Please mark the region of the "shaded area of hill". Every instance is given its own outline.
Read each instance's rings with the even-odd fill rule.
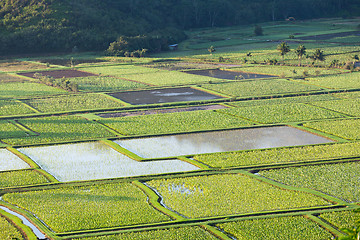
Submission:
[[[346,17],[360,15],[360,3],[356,0],[207,0],[96,0],[0,0],[0,54],[41,52],[70,51],[76,46],[79,50],[104,50],[120,36],[134,36],[138,35],[157,36],[171,35],[173,42],[182,40],[181,30],[199,27],[214,27],[253,23],[274,20],[283,20],[289,17],[300,19],[341,16]]]

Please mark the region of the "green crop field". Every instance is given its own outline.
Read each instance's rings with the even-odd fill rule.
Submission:
[[[58,142],[82,139],[101,138],[115,136],[100,125],[96,123],[87,120],[80,117],[76,117],[72,116],[65,117],[61,117],[55,117],[33,118],[18,120],[18,122],[24,125],[29,128],[33,131],[37,133],[38,135],[30,137],[23,137],[11,138],[3,139],[4,142],[14,145],[45,143]]]
[[[89,76],[91,77],[86,77],[72,78],[70,81],[77,84],[79,89],[79,91],[83,91],[87,92],[92,91],[96,92],[101,91],[118,91],[125,90],[142,88],[147,87],[147,85],[140,83],[132,81],[130,81],[119,78],[103,76]]]
[[[24,137],[28,136],[25,132],[13,124],[9,122],[5,121],[0,121],[0,139],[7,138],[13,138]]]
[[[360,73],[356,72],[352,73],[347,73],[335,75],[325,76],[307,78],[304,80],[298,80],[298,82],[307,84],[311,84],[316,86],[328,88],[333,89],[356,89],[360,88],[360,83],[358,80],[360,76]]]
[[[31,185],[43,183],[47,183],[48,181],[43,175],[35,171],[31,170],[22,170],[20,171],[4,172],[0,172],[0,188],[12,187],[16,186]]]
[[[288,185],[299,187],[304,187],[317,190],[334,196],[354,202],[360,202],[360,184],[359,180],[360,176],[360,164],[356,162],[354,163],[334,164],[314,166],[307,166],[295,168],[289,168],[277,170],[261,171],[259,174],[266,177]]]
[[[344,120],[339,120],[325,121],[308,123],[304,124],[304,126],[337,136],[348,139],[360,139],[360,128],[358,127],[360,122],[360,119],[346,119]]]
[[[358,98],[355,99],[351,99],[341,100],[332,101],[320,102],[313,103],[314,105],[328,109],[346,114],[352,116],[360,117],[360,107],[359,109],[360,104],[360,99]]]
[[[312,221],[301,216],[290,217],[268,218],[262,219],[248,220],[219,224],[218,226],[226,232],[230,234],[240,240],[251,239],[272,239],[287,240],[294,239],[292,240],[303,239],[332,239],[332,235]]]
[[[291,93],[299,93],[309,91],[321,90],[321,88],[315,86],[304,84],[299,84],[291,81],[280,79],[282,80],[272,80],[254,81],[232,82],[202,85],[202,87],[215,91],[229,95],[233,96],[246,97],[254,97],[261,96],[282,94]]]
[[[218,110],[220,111],[229,114],[242,117],[248,119],[261,123],[276,123],[297,122],[307,120],[312,120],[332,118],[339,118],[344,116],[340,114],[330,111],[324,109],[301,103],[292,104],[291,102],[287,104],[271,105],[264,105],[260,106],[248,107],[233,108]]]
[[[360,156],[360,142],[355,142],[353,143],[331,144],[315,146],[305,146],[286,148],[278,148],[262,150],[257,150],[233,152],[216,153],[199,155],[195,156],[195,159],[213,167],[229,167],[253,165],[258,165],[283,163],[320,160],[318,159],[334,158],[350,156]]]
[[[68,187],[50,190],[38,191],[22,193],[14,193],[3,195],[4,200],[31,211],[39,217],[56,232],[67,232],[77,230],[91,229],[118,226],[160,222],[169,220],[169,217],[157,211],[147,204],[146,197],[143,192],[131,184],[125,183],[121,184],[116,184],[100,185],[84,187]]]
[[[326,94],[324,95],[311,95],[307,96],[289,97],[279,98],[265,99],[257,100],[241,101],[229,103],[233,106],[240,107],[261,106],[273,105],[282,104],[306,103],[310,102],[312,103],[320,101],[336,100],[340,99],[335,96],[329,95],[330,94]]]
[[[220,22],[224,23],[247,16],[250,22],[265,12],[247,13],[236,7],[236,18],[220,18],[222,7],[216,7],[220,15],[209,10],[214,4],[197,5],[197,1],[189,1],[194,11],[180,13],[168,12],[169,16],[180,14],[187,37],[174,51],[142,50],[148,36],[141,36],[144,12],[136,12],[138,0],[123,8],[136,20],[132,25],[121,21],[114,24],[131,30],[133,36],[119,43],[123,48],[141,48],[126,58],[123,51],[97,51],[118,34],[110,30],[105,44],[97,34],[97,21],[104,13],[100,8],[109,4],[107,0],[97,6],[100,11],[92,12],[86,7],[95,1],[81,1],[67,9],[55,2],[45,7],[45,2],[27,9],[15,1],[13,5],[22,10],[18,17],[8,18],[13,13],[6,13],[2,23],[14,22],[13,26],[26,41],[42,36],[38,27],[28,32],[25,25],[17,25],[17,21],[44,19],[39,26],[47,26],[47,14],[66,15],[78,8],[89,14],[80,18],[85,23],[88,15],[95,16],[94,29],[86,35],[70,27],[75,18],[68,22],[66,18],[59,23],[59,29],[75,30],[71,38],[66,39],[67,48],[53,49],[59,53],[0,56],[0,205],[27,217],[49,240],[186,239],[239,239],[300,239],[338,239],[346,235],[343,229],[360,225],[360,60],[359,33],[360,19],[351,17],[346,11],[338,11],[344,18],[278,21],[286,13],[290,3],[282,9],[277,0],[273,11],[276,21],[219,28]],[[0,240],[37,239],[16,215],[0,210]],[[31,79],[20,75],[26,72],[36,72],[40,69],[45,71],[62,70],[62,86],[54,87],[52,79]],[[196,19],[194,14],[213,22],[214,27],[192,29],[186,22]],[[182,34],[180,30],[165,28],[164,33],[170,44]],[[278,46],[285,41],[292,50],[281,56]],[[154,42],[163,32],[150,24]],[[295,50],[301,43],[307,49],[300,59]],[[80,45],[74,40],[81,36],[89,40],[89,44]],[[74,69],[95,75],[74,77]],[[31,15],[43,8],[43,15]],[[198,91],[177,91],[191,87]],[[44,38],[50,47],[53,38]],[[18,44],[17,48],[22,49],[28,44]],[[254,34],[261,27],[263,35]],[[207,99],[209,93],[219,97]],[[118,18],[111,15],[109,23]],[[314,55],[320,51],[324,58]],[[146,10],[150,5],[141,6]],[[271,75],[264,78],[258,75]]]
[[[339,228],[351,228],[355,226],[357,221],[359,221],[360,215],[360,213],[352,211],[340,211],[338,212],[332,212],[320,214],[320,217],[324,219],[329,222],[335,226]]]
[[[278,209],[286,209],[300,207],[318,206],[330,204],[322,199],[310,194],[294,191],[285,190],[269,185],[239,174],[223,174],[225,175],[206,176],[183,178],[179,178],[159,180],[154,180],[147,183],[157,190],[163,197],[165,205],[178,212],[184,215],[192,218],[244,213],[267,211]],[[261,199],[263,201],[254,201],[254,198]]]
[[[226,128],[230,128],[255,125],[252,122],[239,118],[227,115],[210,110],[204,111],[185,112],[177,113],[172,113],[138,116],[117,118],[105,119],[99,121],[125,135],[144,135],[157,134],[172,133],[185,132],[209,130]]]
[[[155,240],[165,240],[172,239],[176,240],[185,239],[210,240],[219,239],[199,227],[184,227],[182,228],[177,228],[165,229],[150,231],[133,232],[125,233],[117,235],[97,237],[82,238],[76,240],[131,240],[135,239],[140,240],[146,240],[150,239]]]
[[[105,95],[97,94],[81,94],[77,95],[72,95],[62,96],[43,98],[38,98],[32,99],[25,101],[29,105],[42,112],[55,112],[76,110],[89,109],[106,108],[110,108],[121,107],[122,104],[113,100],[112,100]]]
[[[37,83],[29,82],[20,83],[18,82],[12,82],[10,83],[1,83],[0,86],[0,96],[3,98],[19,97],[30,96],[55,95],[53,94],[65,93],[66,91],[64,90],[52,87]]]
[[[1,116],[14,115],[19,115],[24,114],[33,113],[35,112],[23,104],[22,103],[10,100],[0,100],[0,114]]]
[[[219,227],[239,240],[254,239],[272,239],[287,240],[310,239],[332,239],[332,234],[328,232],[310,220],[305,218],[301,216],[295,216],[291,217],[268,218],[262,219],[248,220],[219,224],[218,227]]]
[[[0,238],[4,240],[23,239],[23,237],[20,232],[15,226],[11,224],[4,218],[0,216]]]

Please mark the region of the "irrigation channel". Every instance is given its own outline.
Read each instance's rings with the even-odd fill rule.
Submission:
[[[0,206],[0,208],[8,213],[13,215],[21,219],[24,225],[28,226],[31,229],[38,239],[43,240],[47,239],[45,235],[34,225],[27,219],[22,215],[7,208],[3,206]]]

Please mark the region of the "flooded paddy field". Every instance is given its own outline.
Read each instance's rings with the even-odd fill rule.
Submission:
[[[211,70],[199,70],[185,71],[185,73],[198,75],[211,77],[221,79],[233,80],[240,79],[248,79],[267,78],[275,77],[277,76],[252,73],[233,71],[229,71],[217,69],[213,69]]]
[[[135,105],[151,104],[172,102],[193,101],[207,100],[216,99],[220,99],[224,97],[215,95],[202,91],[188,87],[183,87],[181,88],[171,88],[151,90],[135,91],[112,93],[108,94],[113,97],[117,98],[125,102]]]
[[[109,113],[97,114],[97,116],[99,116],[103,118],[110,118],[121,117],[132,116],[149,115],[156,114],[169,113],[182,112],[189,111],[210,110],[214,110],[227,108],[226,106],[220,105],[208,105],[204,106],[196,106],[180,108],[173,108],[161,109],[149,110],[137,111],[127,112]]]
[[[5,149],[0,149],[0,171],[18,170],[21,169],[30,168],[30,166],[29,165],[14,154],[9,151]]]
[[[277,127],[270,127],[220,131],[200,133],[184,134],[156,137],[122,140],[115,140],[114,142],[144,158],[159,158],[175,156],[208,153],[234,151],[252,149],[258,149],[315,144],[333,142],[326,138],[309,133],[295,128],[284,126]]]
[[[28,156],[41,166],[41,168],[47,171],[60,181],[68,182],[66,181],[87,180],[113,178],[155,174],[178,172],[197,170],[199,169],[193,165],[179,160],[168,160],[149,162],[138,162],[118,152],[106,145],[98,142],[89,142],[87,143],[72,144],[49,146],[41,147],[23,148],[17,149]]]
[[[95,74],[91,73],[77,70],[67,69],[66,70],[62,70],[46,71],[27,72],[22,73],[18,73],[18,75],[34,78],[34,74],[38,73],[44,75],[42,76],[47,76],[52,77],[56,79],[61,78],[72,78],[81,77],[98,76]]]

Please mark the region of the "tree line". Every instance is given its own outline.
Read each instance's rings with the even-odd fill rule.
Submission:
[[[58,51],[68,51],[75,47],[81,50],[105,50],[113,42],[121,36],[128,37],[145,36],[165,38],[169,40],[168,35],[175,34],[171,42],[181,41],[183,35],[178,33],[174,34],[174,29],[181,30],[203,27],[216,27],[272,21],[283,20],[290,17],[301,19],[324,17],[348,17],[360,14],[360,4],[358,0],[151,0],[62,0],[0,0],[0,54],[4,54]]]

